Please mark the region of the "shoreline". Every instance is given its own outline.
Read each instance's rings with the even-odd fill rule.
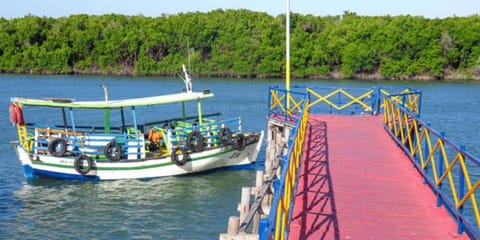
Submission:
[[[345,80],[376,81],[395,81],[402,82],[407,81],[430,82],[480,82],[480,76],[475,76],[467,77],[466,72],[453,72],[449,71],[443,78],[438,78],[427,74],[410,77],[405,76],[397,78],[387,78],[378,73],[357,73],[350,77],[346,77],[340,72],[334,71],[327,75],[316,75],[300,76],[293,74],[290,76],[294,79],[305,80]],[[17,72],[18,71],[6,71],[0,70],[0,75],[8,74],[17,75],[70,75],[93,76],[120,76],[143,77],[177,77],[179,73],[169,73],[153,75],[154,74],[136,74],[131,71],[124,69],[117,72],[107,72],[98,70],[84,71],[73,71],[65,73],[49,71],[45,70],[41,71],[33,71],[33,70]],[[220,78],[239,79],[243,78],[248,79],[282,79],[286,76],[278,74],[271,74],[266,76],[261,74],[201,74],[193,73],[191,77],[198,78]]]

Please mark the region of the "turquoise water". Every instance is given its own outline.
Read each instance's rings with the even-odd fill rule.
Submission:
[[[0,107],[0,131],[4,134],[0,141],[0,239],[211,239],[218,239],[219,233],[225,232],[229,215],[238,215],[236,209],[240,199],[241,187],[254,185],[255,172],[251,170],[235,171],[217,171],[189,176],[160,178],[148,181],[128,180],[94,183],[44,179],[29,181],[25,179],[9,141],[16,139],[16,131],[8,121],[8,104],[11,96],[34,97],[72,97],[78,100],[104,100],[100,83],[109,86],[109,99],[114,99],[147,96],[181,91],[183,84],[180,80],[145,78],[82,76],[44,76],[0,75]],[[466,83],[434,83],[405,83],[399,84],[381,83],[384,87],[394,90],[402,89],[407,85],[423,91],[423,118],[431,122],[435,129],[445,131],[448,137],[476,155],[480,155],[478,144],[480,137],[480,84]],[[205,102],[202,109],[206,112],[221,112],[224,118],[241,116],[244,130],[266,130],[267,92],[269,84],[283,84],[274,80],[241,80],[203,79],[194,81],[194,90],[210,88],[216,97]],[[326,81],[318,82],[296,81],[295,84],[306,85],[344,87],[371,87],[379,84],[378,82]],[[50,113],[36,112],[40,117],[51,118]],[[175,117],[168,111],[161,118]],[[258,159],[261,165],[265,152],[261,152]],[[84,121],[89,121],[88,116],[84,116]]]

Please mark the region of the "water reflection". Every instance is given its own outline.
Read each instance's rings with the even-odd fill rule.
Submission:
[[[148,239],[199,239],[203,238],[207,239],[218,238],[218,233],[224,231],[226,221],[229,215],[235,214],[235,207],[239,200],[241,186],[253,185],[253,179],[254,171],[220,171],[199,176],[169,177],[146,181],[134,180],[125,180],[101,182],[87,182],[38,179],[25,184],[14,193],[19,209],[16,217],[8,222],[7,228],[11,230],[5,236],[16,239],[28,237],[33,239],[60,238],[68,237],[74,239],[86,238],[105,239],[129,239],[133,238]],[[231,209],[230,213],[224,209]]]

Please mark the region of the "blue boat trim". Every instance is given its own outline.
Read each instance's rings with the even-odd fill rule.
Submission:
[[[80,180],[97,181],[102,180],[97,176],[89,176],[73,174],[67,174],[44,170],[35,169],[28,165],[23,166],[25,174],[28,179],[34,179],[37,177],[42,177],[62,179],[69,180]],[[227,171],[250,170],[255,170],[255,163],[246,164],[231,166],[221,167],[201,172],[188,173],[183,175],[190,175],[200,173],[207,173],[225,170]],[[149,178],[141,178],[141,180],[150,180],[159,178],[163,177],[153,177]],[[177,176],[182,176],[181,174]]]

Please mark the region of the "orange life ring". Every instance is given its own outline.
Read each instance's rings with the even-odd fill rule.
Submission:
[[[13,103],[11,103],[9,107],[9,109],[10,121],[14,124],[20,125],[24,125],[24,121],[23,116],[22,109],[20,105]]]
[[[152,128],[149,132],[148,138],[151,142],[155,143],[159,143],[160,141],[163,137],[161,132],[159,131],[157,131],[153,129]]]

